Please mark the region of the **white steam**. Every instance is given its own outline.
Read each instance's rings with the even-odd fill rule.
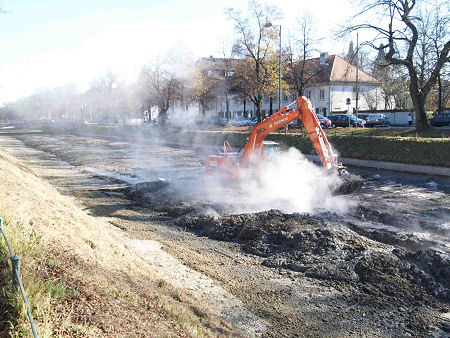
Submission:
[[[231,206],[234,213],[255,212],[272,209],[277,209],[287,213],[298,212],[313,212],[321,210],[326,210],[340,213],[344,213],[352,206],[352,202],[342,196],[333,195],[332,191],[339,186],[341,182],[337,174],[328,171],[314,164],[308,160],[296,148],[291,148],[286,152],[274,153],[263,163],[244,170],[244,178],[237,182],[221,180],[215,187],[212,180],[206,180],[206,189],[210,200]]]

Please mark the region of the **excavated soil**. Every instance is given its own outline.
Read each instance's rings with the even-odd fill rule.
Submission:
[[[394,248],[382,243],[375,242],[359,234],[339,225],[339,216],[330,214],[312,216],[308,214],[287,214],[274,210],[256,213],[235,215],[225,213],[223,208],[220,210],[214,209],[215,205],[195,202],[191,203],[182,202],[183,198],[170,188],[170,183],[159,181],[137,184],[126,190],[127,194],[136,201],[177,218],[174,223],[181,227],[216,240],[231,241],[241,244],[244,251],[264,258],[262,265],[277,268],[284,268],[303,273],[309,277],[321,279],[351,282],[360,282],[377,287],[379,291],[390,296],[403,298],[408,295],[414,301],[418,294],[436,296],[444,300],[449,301],[450,261],[448,255],[438,250],[430,248],[412,253],[402,248]],[[197,211],[209,209],[208,213]],[[211,208],[216,212],[211,216]]]
[[[268,267],[296,271],[307,277],[327,281],[352,290],[354,296],[383,311],[388,311],[394,308],[408,309],[412,313],[415,307],[431,307],[443,313],[448,313],[450,270],[450,261],[448,253],[436,247],[428,247],[435,243],[430,240],[424,241],[410,233],[406,235],[380,230],[365,233],[352,222],[346,222],[343,216],[327,212],[319,213],[315,215],[295,213],[289,214],[276,210],[245,214],[229,214],[225,206],[198,202],[193,195],[183,196],[170,182],[157,181],[138,184],[125,189],[125,193],[137,203],[163,212],[167,215],[175,218],[174,224],[184,229],[215,240],[228,241],[240,244],[244,252],[262,257],[261,264]],[[374,211],[360,205],[357,209],[355,223],[361,218],[400,224],[397,218],[386,212]],[[398,324],[405,332],[430,333],[430,327],[425,325],[422,318],[411,317],[415,319]],[[437,336],[450,330],[448,322],[443,321],[435,333]],[[439,216],[447,212],[446,208],[441,208]],[[440,231],[445,232],[445,228],[441,226]],[[352,227],[360,232],[352,231]]]
[[[335,214],[319,208],[314,214],[298,213],[289,214],[276,210],[237,214],[229,204],[209,202],[193,191],[179,189],[191,173],[200,168],[204,154],[176,148],[119,142],[106,142],[102,137],[67,135],[38,135],[16,134],[11,144],[37,149],[51,155],[47,161],[61,160],[84,174],[67,182],[58,177],[48,179],[67,193],[73,194],[95,215],[105,217],[136,239],[160,241],[165,250],[191,268],[213,279],[238,298],[251,312],[269,324],[261,335],[270,337],[317,336],[361,336],[380,337],[391,336],[442,337],[450,334],[449,284],[450,278],[449,242],[450,218],[450,181],[441,178],[352,168],[352,172],[358,173],[367,180],[360,193],[347,196],[355,205],[347,214]],[[139,179],[143,161],[132,163],[130,151],[150,153],[152,161],[144,162],[150,175]],[[163,179],[174,174],[174,166],[166,169],[162,164],[168,156],[180,166],[175,179]],[[87,166],[90,174],[86,176]]]

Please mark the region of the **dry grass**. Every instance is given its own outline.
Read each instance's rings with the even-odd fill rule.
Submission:
[[[209,310],[180,290],[173,288],[169,282],[157,279],[153,272],[154,267],[127,246],[125,234],[102,219],[91,217],[78,207],[72,198],[63,196],[47,183],[37,177],[13,157],[0,149],[0,214],[6,221],[5,230],[17,255],[22,256],[22,275],[40,337],[61,336],[205,336],[222,336],[234,335],[233,331],[220,319],[210,314]],[[9,278],[2,278],[3,295],[0,299],[0,308],[6,315],[0,317],[1,324],[14,336],[28,336],[30,332],[25,310],[18,296],[10,287]],[[9,275],[8,258],[2,244],[0,263],[1,277]]]

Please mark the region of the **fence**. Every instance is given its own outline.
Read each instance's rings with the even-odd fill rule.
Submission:
[[[19,286],[23,299],[27,309],[28,318],[29,318],[34,338],[38,337],[32,315],[30,307],[26,296],[22,281],[21,279],[20,268],[21,257],[13,254],[12,250],[6,235],[3,230],[4,221],[2,217],[0,217],[0,231],[3,236],[9,251],[12,268],[12,280],[15,287]]]

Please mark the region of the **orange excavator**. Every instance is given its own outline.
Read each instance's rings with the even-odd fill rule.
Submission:
[[[268,147],[271,151],[276,143],[268,141],[264,141],[268,134],[284,127],[296,120],[301,119],[304,127],[315,149],[324,168],[337,172],[343,179],[343,183],[336,193],[349,193],[357,191],[362,187],[363,180],[349,174],[342,165],[338,163],[337,157],[332,148],[308,99],[304,97],[299,97],[298,99],[256,125],[253,129],[240,158],[238,153],[227,151],[228,142],[225,142],[223,151],[216,155],[208,155],[206,161],[206,172],[210,175],[217,175],[234,178],[241,177],[241,168],[249,167],[253,158],[258,155],[262,158],[266,158],[266,151]],[[296,109],[290,109],[294,104],[298,104]]]

